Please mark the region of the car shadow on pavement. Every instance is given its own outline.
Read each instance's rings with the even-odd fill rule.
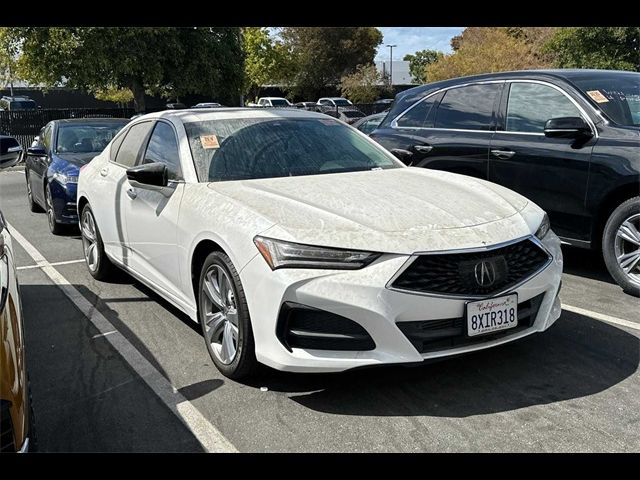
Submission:
[[[564,273],[604,282],[615,285],[615,282],[609,273],[604,262],[601,252],[566,245],[562,245],[562,249],[564,262],[563,269]]]
[[[640,359],[640,342],[637,337],[611,325],[569,312],[564,312],[560,320],[547,332],[534,335],[513,343],[438,362],[411,368],[392,366],[355,370],[337,374],[307,375],[278,372],[268,368],[249,384],[256,387],[265,386],[271,391],[284,392],[292,400],[307,408],[320,412],[344,415],[463,417],[509,411],[531,406],[548,404],[592,395],[610,388],[626,379],[637,370]]]

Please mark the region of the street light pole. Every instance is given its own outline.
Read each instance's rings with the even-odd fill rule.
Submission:
[[[392,54],[394,46],[395,47],[397,47],[397,45],[392,45],[388,44],[390,45],[386,45],[390,50],[390,58],[389,77],[389,83],[392,88],[393,85],[392,72],[393,66],[392,68],[393,56]]]

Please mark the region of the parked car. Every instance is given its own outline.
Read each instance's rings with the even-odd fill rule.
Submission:
[[[354,103],[342,97],[325,97],[318,99],[317,104],[323,107],[329,107],[329,109],[336,109],[336,107],[352,107]]]
[[[257,103],[257,106],[262,107],[290,107],[294,106],[285,98],[279,97],[260,97]]]
[[[38,107],[36,102],[28,97],[24,96],[3,96],[0,100],[0,108],[6,111],[29,110],[36,110]]]
[[[365,117],[365,114],[357,109],[349,100],[341,97],[325,97],[318,100],[317,104],[321,112],[329,115],[351,124],[364,117]]]
[[[387,112],[383,112],[364,117],[359,119],[351,125],[359,130],[368,135],[378,127],[387,114]]]
[[[106,279],[116,265],[132,274],[201,325],[207,349],[216,367],[225,375],[236,379],[251,373],[259,362],[281,370],[305,372],[330,372],[371,365],[412,362],[487,348],[545,330],[560,316],[559,290],[563,263],[559,239],[548,227],[547,215],[535,204],[516,193],[492,183],[455,174],[408,167],[363,134],[323,114],[298,110],[228,109],[224,111],[204,111],[196,117],[180,112],[152,113],[135,120],[113,139],[110,145],[79,173],[78,204],[86,263],[93,278]]]
[[[17,279],[14,251],[11,236],[1,211],[0,212],[0,423],[1,427],[0,444],[0,453],[36,451],[35,427],[28,377],[26,368],[24,326],[20,294]]]
[[[321,111],[320,110],[316,102],[299,102],[294,104],[294,106],[300,109],[317,112],[317,111]]]
[[[11,167],[19,163],[23,160],[23,149],[19,142],[13,137],[4,135],[0,135],[0,169]]]
[[[386,98],[388,99],[379,99],[373,102],[374,104],[379,105],[379,104],[386,105],[390,105],[393,103],[394,99],[390,99]]]
[[[538,204],[549,213],[552,227],[564,241],[574,246],[601,249],[608,270],[619,285],[629,293],[640,295],[640,89],[640,73],[600,70],[567,70],[505,72],[454,79],[413,88],[399,94],[389,114],[371,137],[398,155],[406,164],[462,173],[491,181],[517,191]]]
[[[55,234],[62,233],[65,225],[78,225],[76,202],[76,189],[79,169],[106,147],[113,137],[130,120],[117,118],[85,118],[79,119],[53,120],[44,126],[38,137],[38,144],[27,149],[27,157],[25,165],[25,173],[29,206],[32,212],[46,211],[51,232]]]
[[[195,109],[204,108],[220,108],[224,106],[219,103],[215,102],[202,102],[204,103],[199,103],[189,108]]]

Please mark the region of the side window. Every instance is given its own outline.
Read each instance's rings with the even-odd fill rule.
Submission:
[[[490,130],[496,97],[501,87],[501,83],[481,84],[455,88],[446,91],[436,113],[435,128],[477,130]]]
[[[114,162],[116,161],[116,155],[123,141],[127,134],[127,129],[124,129],[124,130],[121,135],[117,136],[113,141],[110,148],[110,160]]]
[[[51,147],[52,133],[52,124],[47,124],[49,125],[45,126],[44,131],[42,134],[42,144],[47,151],[49,151]]]
[[[136,124],[130,127],[117,153],[115,162],[127,168],[134,166],[143,143],[153,124],[154,123],[148,121]]]
[[[543,133],[545,122],[551,118],[564,117],[581,117],[580,111],[565,95],[556,89],[547,85],[532,83],[518,83],[511,83],[507,108],[506,131],[518,132]]]
[[[182,179],[178,146],[175,134],[172,127],[164,122],[157,122],[152,134],[145,154],[143,163],[162,163],[168,166],[169,179],[176,180]]]
[[[434,123],[433,121],[435,112],[434,107],[442,97],[442,93],[438,93],[420,101],[397,120],[398,127],[433,127]]]

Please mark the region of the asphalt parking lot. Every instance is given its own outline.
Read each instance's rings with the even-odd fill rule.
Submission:
[[[286,374],[265,368],[260,376],[243,385],[219,375],[208,355],[198,326],[148,289],[122,272],[111,284],[93,280],[83,262],[81,241],[77,231],[58,237],[49,234],[46,215],[28,212],[23,170],[0,172],[0,207],[12,228],[25,318],[27,364],[31,380],[40,451],[52,452],[192,452],[196,451],[447,452],[574,452],[627,452],[640,450],[640,300],[623,293],[609,276],[598,254],[566,247],[562,295],[564,313],[550,330],[514,343],[460,357],[416,367],[388,367],[321,375]]]

